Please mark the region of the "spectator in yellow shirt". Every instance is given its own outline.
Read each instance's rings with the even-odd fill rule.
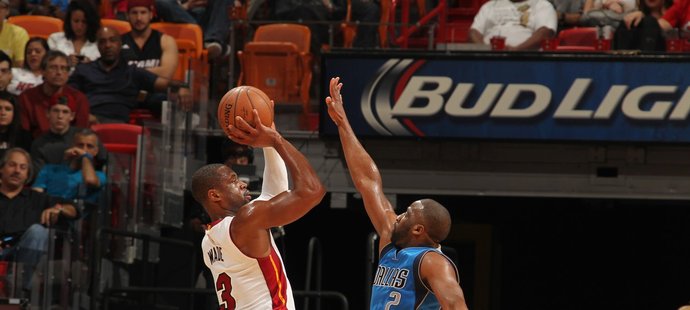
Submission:
[[[9,15],[10,7],[9,0],[0,0],[0,50],[4,51],[11,58],[14,63],[14,66],[19,67],[23,66],[25,45],[29,38],[27,31],[21,27],[9,23],[4,19]]]

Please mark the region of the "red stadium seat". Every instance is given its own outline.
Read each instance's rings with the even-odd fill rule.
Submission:
[[[558,37],[562,45],[579,46],[594,46],[598,37],[597,27],[576,27],[574,28],[564,29],[559,32]]]

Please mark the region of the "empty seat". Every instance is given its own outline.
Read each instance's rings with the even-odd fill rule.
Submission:
[[[143,132],[143,127],[138,125],[113,123],[114,124],[97,124],[92,126],[92,130],[96,132],[101,142],[108,151],[112,153],[116,153],[135,154],[138,143],[138,138]]]
[[[18,16],[13,16],[8,19],[9,23],[22,27],[27,31],[30,37],[34,37],[35,36],[47,39],[52,33],[63,31],[63,20],[56,18],[47,16],[29,15],[22,15]]]
[[[559,43],[557,50],[580,51],[588,51],[595,50],[596,44],[597,44],[598,32],[596,27],[577,27],[575,28],[571,28],[560,31],[558,35]]]
[[[290,103],[297,102],[301,103],[305,114],[309,113],[309,92],[312,76],[312,56],[309,50],[311,41],[311,33],[308,27],[297,24],[272,24],[258,27],[253,40],[245,45],[244,50],[237,53],[242,68],[239,80],[239,85],[250,85],[261,89],[272,99],[277,103]]]
[[[164,22],[151,23],[151,28],[171,36],[175,39],[178,44],[178,46],[181,45],[181,41],[187,41],[193,43],[195,50],[195,57],[201,59],[204,52],[203,39],[203,33],[201,27],[195,24],[174,23]]]
[[[127,223],[127,219],[134,214],[134,210],[138,202],[137,194],[138,186],[138,173],[137,152],[139,144],[139,136],[144,134],[144,128],[138,125],[114,123],[112,124],[98,124],[90,126],[96,133],[106,149],[109,151],[110,161],[108,172],[109,177],[110,199],[111,225],[115,228],[120,228]]]

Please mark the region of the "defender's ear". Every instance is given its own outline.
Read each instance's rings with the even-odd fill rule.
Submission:
[[[415,235],[419,236],[425,233],[426,229],[425,229],[424,225],[420,224],[416,224],[412,227],[411,231],[413,235]]]

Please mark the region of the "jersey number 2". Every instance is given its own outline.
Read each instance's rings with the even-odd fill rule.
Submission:
[[[231,296],[232,288],[231,280],[229,276],[225,273],[221,273],[218,277],[216,283],[216,290],[220,293],[220,297],[222,302],[219,306],[219,310],[228,310],[235,309],[236,303],[235,299]]]
[[[388,301],[385,306],[385,309],[388,310],[393,306],[395,306],[399,305],[401,299],[401,295],[400,292],[394,291],[389,294],[389,295],[393,300]]]

